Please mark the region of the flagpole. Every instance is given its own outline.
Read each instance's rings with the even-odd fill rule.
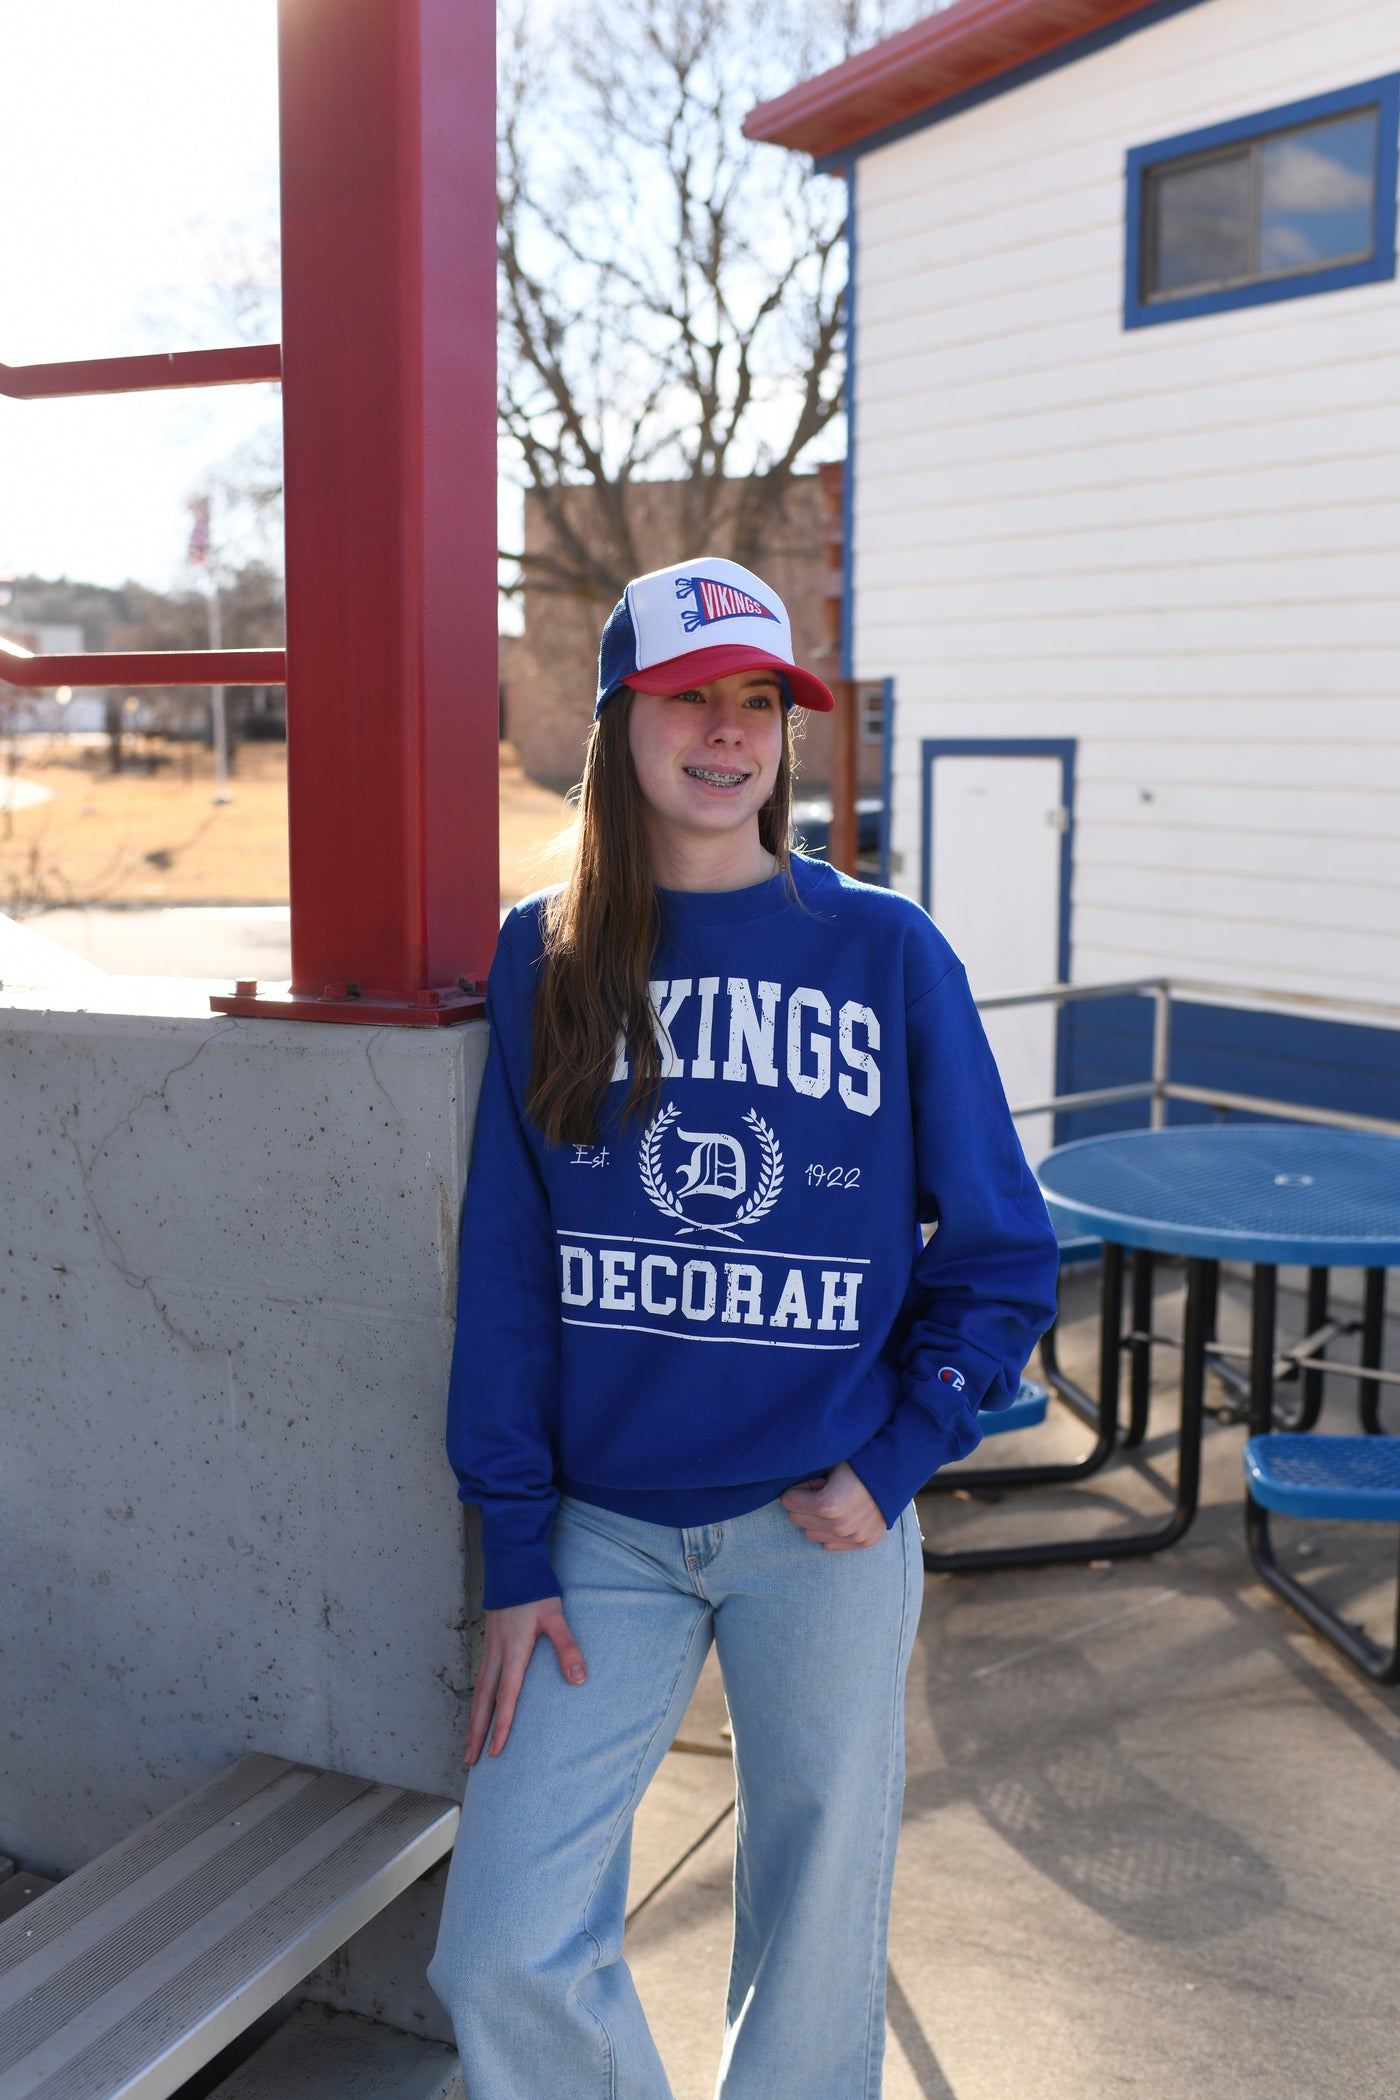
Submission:
[[[209,647],[213,651],[222,651],[222,621],[216,562],[213,557],[210,529],[211,500],[207,494],[191,500],[187,506],[193,520],[187,558],[190,564],[205,571]],[[211,710],[211,740],[215,763],[216,785],[213,800],[216,805],[230,803],[226,706],[226,690],[223,684],[209,687]]]
[[[226,707],[226,689],[222,684],[210,687],[213,744],[215,763],[216,783],[213,801],[217,804],[228,804],[232,799],[229,783]],[[217,577],[211,565],[208,577],[208,629],[210,650],[221,651],[223,646],[221,608]]]

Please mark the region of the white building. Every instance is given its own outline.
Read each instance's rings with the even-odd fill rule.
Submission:
[[[1395,275],[1399,0],[958,0],[958,4],[753,113],[750,133],[804,151],[850,182],[854,303],[847,649],[851,676],[889,681],[888,880],[923,901],[964,952],[979,993],[1068,978],[1083,982],[1161,973],[1367,1000],[1400,1000],[1400,294]],[[1231,1006],[1193,1007],[1178,1036],[1177,1072],[1206,1083],[1400,1117],[1400,1036]],[[1061,1088],[1143,1076],[1147,1001],[1081,1011],[1057,1045]],[[1024,1039],[1018,1073],[1054,1062],[1048,1018]]]

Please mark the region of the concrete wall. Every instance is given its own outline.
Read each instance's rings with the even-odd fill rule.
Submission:
[[[439,1032],[212,1019],[205,984],[78,977],[37,990],[9,979],[0,997],[0,1675],[0,1848],[31,1866],[71,1870],[251,1748],[450,1795],[461,1791],[461,1737],[473,1642],[471,1537],[441,1445],[454,1296],[457,1218],[487,1032],[481,1024]]]

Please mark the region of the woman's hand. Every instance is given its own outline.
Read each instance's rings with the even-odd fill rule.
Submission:
[[[843,1462],[832,1468],[824,1483],[814,1486],[800,1484],[788,1489],[780,1498],[785,1510],[807,1539],[835,1552],[869,1547],[885,1536],[887,1528],[882,1511],[849,1463]]]
[[[488,1755],[499,1756],[509,1735],[521,1685],[537,1639],[542,1635],[553,1642],[564,1677],[573,1684],[584,1683],[587,1673],[582,1653],[565,1620],[560,1596],[485,1612],[485,1649],[471,1704],[464,1762],[470,1767],[478,1760],[495,1712]]]

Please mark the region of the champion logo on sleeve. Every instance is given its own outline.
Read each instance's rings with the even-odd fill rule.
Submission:
[[[965,1387],[966,1381],[963,1373],[954,1367],[946,1365],[940,1368],[937,1375],[940,1382],[951,1387],[954,1391],[962,1391]]]

